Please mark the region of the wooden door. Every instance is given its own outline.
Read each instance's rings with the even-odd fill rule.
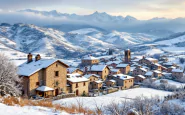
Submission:
[[[57,96],[59,92],[58,93],[58,89],[59,88],[55,89],[55,96]]]
[[[79,94],[78,90],[76,90],[76,96],[80,95]]]

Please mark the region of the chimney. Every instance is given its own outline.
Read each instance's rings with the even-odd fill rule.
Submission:
[[[32,62],[32,54],[30,52],[27,56],[27,63],[28,63]]]
[[[37,54],[35,58],[35,61],[37,61],[41,59],[41,58],[40,54]]]

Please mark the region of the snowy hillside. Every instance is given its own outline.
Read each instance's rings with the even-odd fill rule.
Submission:
[[[68,32],[64,32],[48,28],[39,27],[34,25],[18,24],[11,25],[7,24],[4,24],[0,26],[0,39],[1,47],[6,46],[6,48],[13,50],[20,51],[26,53],[32,52],[33,53],[39,53],[47,55],[45,56],[60,57],[58,58],[65,57],[79,57],[79,56],[91,51],[92,52],[100,51],[104,50],[108,48],[124,48],[129,46],[127,45],[134,45],[144,43],[147,41],[152,41],[156,39],[157,37],[149,35],[143,34],[137,33],[139,34],[134,34],[130,33],[114,31],[108,33],[108,32],[101,31],[93,28],[88,28],[76,30]]]
[[[36,53],[42,53],[51,56],[55,57],[56,56],[61,56],[68,54],[73,54],[77,51],[79,52],[83,52],[83,49],[70,43],[67,39],[63,37],[65,33],[56,30],[43,28],[32,25],[19,24],[15,24],[11,26],[0,26],[0,35],[2,36],[0,41],[5,45],[11,48],[27,53],[31,52]]]

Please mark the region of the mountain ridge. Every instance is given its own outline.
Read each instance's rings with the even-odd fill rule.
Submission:
[[[13,48],[22,52],[27,53],[43,53],[48,56],[57,57],[79,57],[85,54],[86,53],[104,51],[109,48],[115,48],[113,49],[126,47],[129,45],[134,45],[138,44],[143,43],[146,41],[152,41],[156,39],[157,39],[157,37],[149,35],[138,33],[130,33],[114,31],[110,32],[105,32],[94,28],[90,28],[80,29],[68,32],[64,32],[50,28],[44,28],[29,24],[22,24],[17,24],[12,25],[6,24],[1,24],[0,29],[0,35],[4,36],[7,39],[2,42],[2,43],[10,48]],[[0,36],[0,40],[4,39]]]

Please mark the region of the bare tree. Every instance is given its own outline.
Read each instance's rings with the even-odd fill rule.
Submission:
[[[21,80],[18,75],[17,72],[17,68],[4,54],[0,54],[0,92],[2,96],[9,94],[15,96],[19,95],[20,93],[20,84]]]

